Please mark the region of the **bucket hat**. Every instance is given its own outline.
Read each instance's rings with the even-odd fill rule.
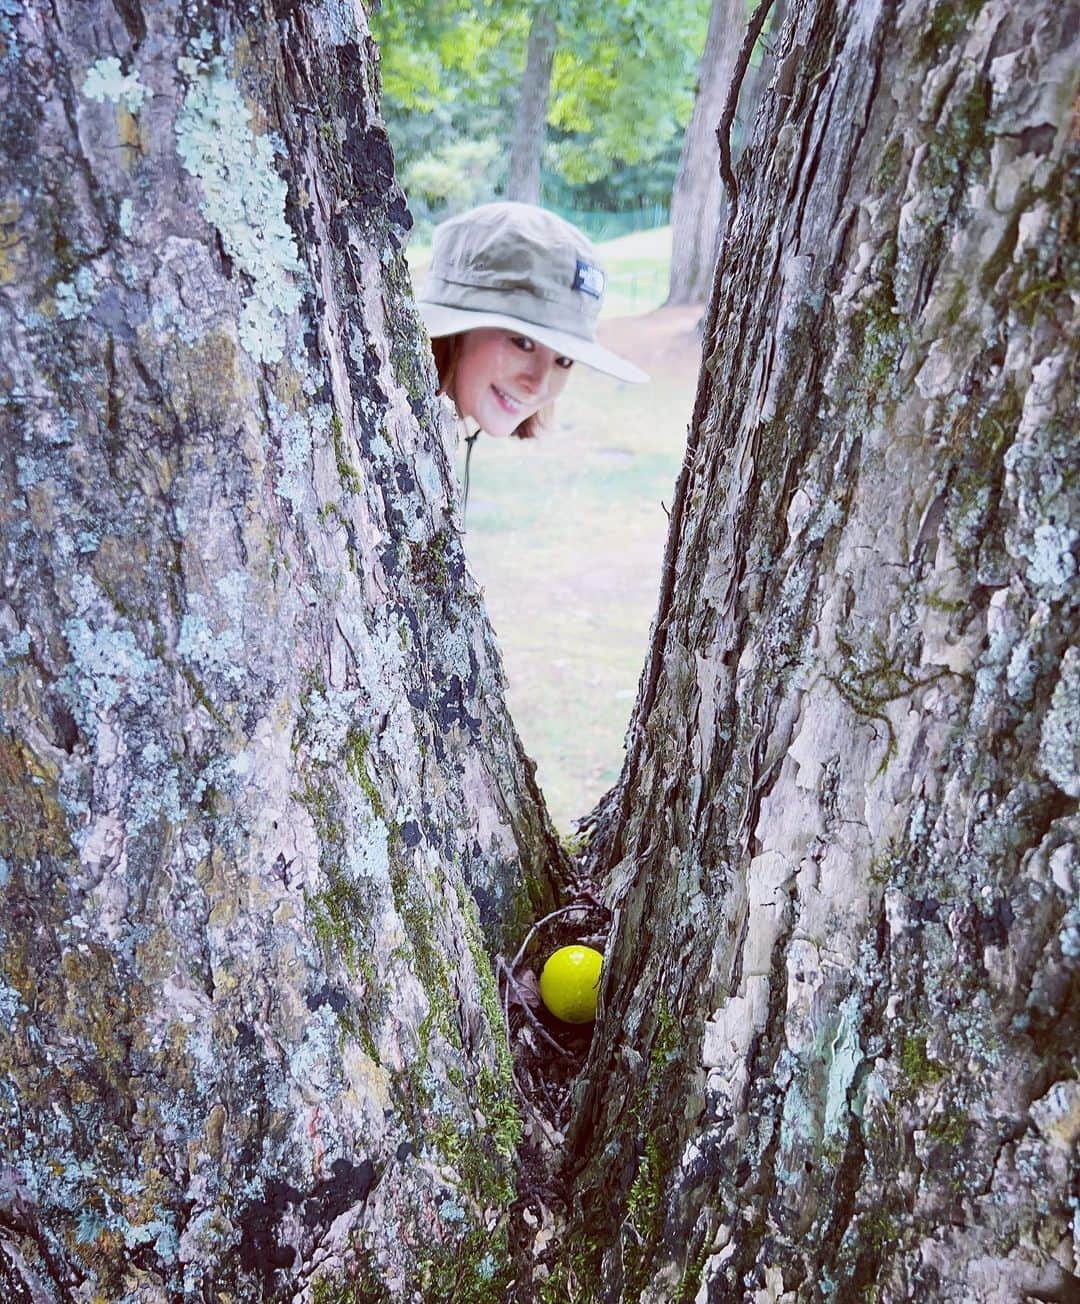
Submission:
[[[599,344],[594,337],[606,276],[591,243],[576,227],[551,212],[530,204],[506,201],[482,205],[440,224],[435,230],[428,276],[417,303],[431,339],[485,327],[499,327],[517,331],[563,355],[618,379],[638,383],[650,379],[643,370]]]

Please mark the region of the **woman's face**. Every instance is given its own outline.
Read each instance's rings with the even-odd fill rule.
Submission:
[[[454,399],[463,417],[474,419],[487,434],[499,437],[509,435],[524,421],[558,397],[566,386],[572,361],[549,348],[524,336],[502,328],[478,328],[464,334],[454,382]]]

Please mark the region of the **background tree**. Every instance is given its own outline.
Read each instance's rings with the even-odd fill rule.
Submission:
[[[1080,1124],[1076,983],[1079,696],[1075,340],[1077,142],[1072,118],[1080,74],[1074,27],[1059,4],[838,5],[811,0],[795,6],[780,45],[778,74],[739,173],[739,198],[721,249],[694,423],[675,502],[659,609],[620,786],[594,819],[593,858],[616,912],[602,1005],[570,1141],[576,1220],[550,1291],[555,1298],[756,1300],[1003,1301],[1075,1298],[1078,1286],[1070,1176]]]
[[[720,231],[723,199],[720,178],[717,133],[731,88],[733,70],[746,32],[746,6],[743,0],[713,0],[704,50],[699,69],[693,111],[685,136],[671,199],[672,254],[667,305],[703,303],[711,290]],[[737,154],[773,64],[765,40],[760,41],[757,60],[745,74],[745,91],[741,80],[736,92],[736,104],[744,106],[733,148]],[[787,0],[775,0],[768,14],[769,31],[778,31],[783,23]]]
[[[536,204],[540,198],[540,169],[557,36],[556,16],[552,6],[539,3],[533,11],[527,46],[525,68],[521,83],[511,142],[506,198]]]
[[[720,218],[721,193],[716,132],[730,88],[731,76],[745,30],[745,0],[713,0],[698,78],[693,112],[686,132],[677,175],[671,198],[672,252],[668,300],[669,305],[704,302],[711,288]]]
[[[554,900],[560,852],[503,706],[500,662],[453,523],[453,479],[400,247],[408,220],[375,104],[371,40],[331,6],[204,8],[76,3],[2,8],[0,460],[0,832],[1,1294],[5,1300],[323,1297],[344,1279],[382,1297],[445,1299],[450,1286],[502,1299],[518,1117],[490,959]]]

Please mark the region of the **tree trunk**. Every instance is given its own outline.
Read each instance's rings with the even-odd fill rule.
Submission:
[[[672,248],[668,305],[704,303],[711,289],[721,211],[721,191],[716,132],[728,94],[733,69],[746,26],[744,0],[713,0],[692,115],[685,137],[671,202]]]
[[[554,11],[541,3],[535,9],[529,35],[526,63],[511,145],[507,194],[509,199],[537,204],[540,199],[540,169],[556,40],[556,21]]]
[[[0,1294],[17,1300],[313,1299],[347,1278],[365,1299],[442,1299],[454,1282],[501,1298],[518,1118],[489,952],[517,944],[525,924],[555,901],[561,854],[503,705],[501,670],[479,594],[464,566],[430,360],[412,308],[400,243],[409,222],[380,120],[361,6],[203,6],[200,26],[174,6],[63,2],[4,8],[0,278],[3,496],[0,500],[0,841],[3,1146],[0,1208]]]
[[[596,814],[593,853],[616,912],[598,1028],[581,1082],[572,1137],[575,1216],[555,1285],[628,1301],[1010,1301],[1076,1298],[1078,1287],[1070,1177],[1080,1125],[1076,972],[1080,927],[1076,846],[1080,693],[1076,573],[1080,510],[1070,332],[1075,339],[1076,191],[1066,181],[1079,160],[1073,112],[1080,70],[1074,24],[1057,0],[920,5],[804,0],[790,15],[768,104],[740,168],[741,196],[721,249],[694,424],[675,503],[661,600],[620,786]]]

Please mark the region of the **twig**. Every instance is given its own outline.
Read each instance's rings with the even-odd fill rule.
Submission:
[[[567,1056],[571,1054],[563,1047],[547,1032],[542,1023],[532,1011],[522,994],[520,1004],[528,1020],[539,1032],[544,1040],[554,1049],[561,1054]],[[504,994],[504,1005],[507,1018],[507,1034],[509,1039],[510,1033],[508,1013],[509,989],[512,984],[516,993],[521,993],[521,988],[501,957],[497,957],[497,968],[506,980],[507,984]]]
[[[575,903],[560,908],[550,913],[539,920],[532,926],[518,950],[510,967],[512,971],[516,970],[524,955],[529,943],[540,927],[554,919],[576,909],[588,909],[585,905]]]
[[[548,1120],[543,1117],[519,1082],[511,1055],[510,1070],[511,1080],[518,1094],[526,1107],[540,1127],[546,1141],[553,1148],[557,1148],[556,1131]],[[508,1044],[510,1039],[509,998],[509,983],[504,987],[503,998],[503,1012]],[[500,958],[500,963],[505,971],[505,964]]]
[[[731,162],[730,134],[737,110],[740,91],[753,50],[774,0],[761,0],[751,17],[733,72],[726,103],[716,133],[720,154],[720,174],[728,195],[732,218],[737,207],[738,189]]]

